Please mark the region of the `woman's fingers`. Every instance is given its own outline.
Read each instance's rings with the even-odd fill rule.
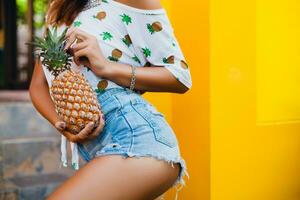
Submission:
[[[99,125],[95,128],[94,129],[94,124],[95,123],[91,122],[83,129],[77,134],[75,135],[70,132],[66,130],[64,130],[66,125],[65,126],[65,122],[59,122],[54,125],[57,127],[64,127],[60,132],[70,141],[75,143],[78,142],[83,142],[87,140],[95,139],[102,131],[105,125],[105,122],[103,118],[100,121]]]
[[[65,38],[67,38],[71,36],[69,35],[74,35],[78,38],[82,39],[83,40],[87,39],[89,36],[89,34],[75,27],[71,27],[71,29],[70,27],[66,33]]]
[[[88,46],[88,43],[84,42],[80,42],[79,44],[78,42],[72,46],[73,53],[74,52],[75,52],[85,48]]]
[[[79,60],[79,58],[80,54],[78,57],[78,53],[77,52],[85,49],[86,47],[87,49],[88,44],[85,42],[80,42],[82,43],[77,43],[72,46],[71,51],[72,49],[72,54],[74,57],[74,62],[78,65],[82,64],[80,63],[84,60]],[[81,63],[83,64],[87,64],[89,63]]]
[[[69,35],[73,33],[75,29],[73,28],[75,27],[69,27],[66,33],[65,37],[69,37]]]
[[[79,50],[74,52],[74,56],[76,60],[77,59],[82,56],[86,56],[87,52],[86,49],[81,49]]]
[[[75,135],[77,142],[82,142],[88,138],[88,137],[91,133],[94,128],[94,124],[95,123],[91,122],[86,126],[85,127],[85,128],[80,131],[77,135]]]
[[[90,134],[89,139],[95,139],[102,131],[104,127],[105,123],[106,122],[102,119],[101,119],[99,124],[97,128]]]
[[[84,49],[81,49],[75,52],[73,52],[74,54],[74,62],[75,60],[76,64],[81,64],[79,63],[86,65],[86,66],[90,66],[90,63],[88,57],[88,52],[87,48],[82,48]]]
[[[73,28],[73,27],[69,29],[68,28],[67,34],[66,32],[65,38],[68,39],[68,40],[65,46],[65,49],[67,49],[73,44],[76,39],[83,41],[87,40],[89,37],[88,33],[84,32],[81,30],[77,28]]]
[[[70,141],[75,143],[76,141],[77,143],[76,136],[75,135],[66,130],[64,130],[60,132]]]
[[[76,38],[75,35],[70,35],[70,37],[68,38],[66,43],[64,49],[65,50],[69,49],[71,45],[75,42]]]
[[[63,131],[66,127],[66,123],[63,121],[59,121],[55,123],[55,128],[59,130],[59,131]]]

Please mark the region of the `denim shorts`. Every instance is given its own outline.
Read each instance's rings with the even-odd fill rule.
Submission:
[[[118,154],[126,158],[135,156],[138,157],[144,156],[153,157],[157,159],[166,161],[173,166],[174,163],[180,163],[180,173],[173,186],[181,185],[181,189],[185,184],[184,178],[185,174],[189,178],[185,161],[181,156],[177,139],[175,134],[162,113],[161,113],[150,103],[139,94],[132,91],[126,88],[111,88],[96,96],[101,104],[101,108],[105,118],[105,125],[103,130],[96,139],[82,143],[78,143],[78,149],[81,157],[87,162],[95,157],[107,155]]]

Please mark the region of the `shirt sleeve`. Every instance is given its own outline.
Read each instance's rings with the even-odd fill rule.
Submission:
[[[128,33],[132,42],[133,47],[138,57],[141,57],[146,63],[158,66],[163,66],[173,74],[175,78],[189,88],[192,86],[192,81],[189,67],[174,33],[173,28],[167,15],[166,11],[164,9],[158,13],[151,13],[151,9],[147,13],[135,12],[127,13],[123,13],[123,19],[128,19],[125,24],[127,28]]]

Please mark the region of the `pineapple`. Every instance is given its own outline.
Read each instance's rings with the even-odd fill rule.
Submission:
[[[100,122],[101,108],[95,93],[89,83],[81,73],[71,70],[71,59],[72,55],[64,50],[65,40],[65,35],[67,31],[67,27],[60,36],[57,33],[57,27],[55,26],[53,32],[46,28],[47,34],[44,38],[35,37],[35,41],[27,44],[34,45],[40,49],[38,56],[43,58],[42,63],[51,73],[54,77],[50,89],[50,95],[55,105],[56,111],[61,120],[65,121],[67,125],[66,129],[73,134],[77,134],[90,122],[94,122],[94,127],[98,126]]]
[[[162,29],[162,24],[161,23],[157,21],[158,22],[155,22],[151,24],[148,23],[147,25],[148,31],[152,34],[154,34],[156,32],[162,31],[163,27]]]
[[[183,60],[182,59],[180,63],[182,68],[184,69],[188,69],[188,64]]]
[[[97,15],[93,16],[95,18],[99,19],[100,21],[106,18],[106,12],[104,11],[100,11],[102,12],[98,12]]]
[[[175,57],[174,56],[170,56],[167,58],[163,58],[163,62],[165,63],[174,64],[174,61]]]
[[[128,34],[123,37],[125,38],[122,38],[122,40],[125,44],[127,47],[131,47],[130,46],[132,43],[132,41],[129,35]]]
[[[120,58],[121,58],[123,53],[118,49],[113,49],[113,52],[112,50],[111,56],[108,57],[109,60],[113,61],[118,62]]]

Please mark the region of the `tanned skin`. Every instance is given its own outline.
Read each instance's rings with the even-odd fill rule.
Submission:
[[[149,157],[133,157],[125,159],[118,155],[108,155],[95,158],[86,164],[81,168],[71,177],[58,187],[47,199],[50,200],[121,200],[153,200],[168,190],[177,178],[179,174],[180,164],[174,164],[174,168],[166,162]],[[89,67],[95,74],[115,82],[120,85],[127,87],[130,85],[131,69],[129,65],[119,63],[111,62],[103,56],[95,37],[87,33],[75,28],[70,28],[67,33],[68,41],[66,48],[70,48],[76,37],[83,40],[72,47],[74,55],[74,61],[78,64],[83,64]],[[92,129],[93,126],[88,126],[77,135],[73,135],[65,130],[65,123],[58,118],[54,105],[49,94],[49,88],[40,62],[37,60],[35,66],[32,79],[29,90],[31,99],[36,109],[62,134],[66,136],[68,140],[75,142],[81,142],[95,138],[101,133],[104,123],[100,123],[98,127]],[[171,92],[176,93],[184,93],[189,89],[181,83],[168,71],[164,67],[154,66],[137,68],[135,89],[143,91]],[[150,10],[162,8],[159,0],[118,0],[118,2],[137,8]],[[82,62],[78,59],[83,55],[89,59]]]

